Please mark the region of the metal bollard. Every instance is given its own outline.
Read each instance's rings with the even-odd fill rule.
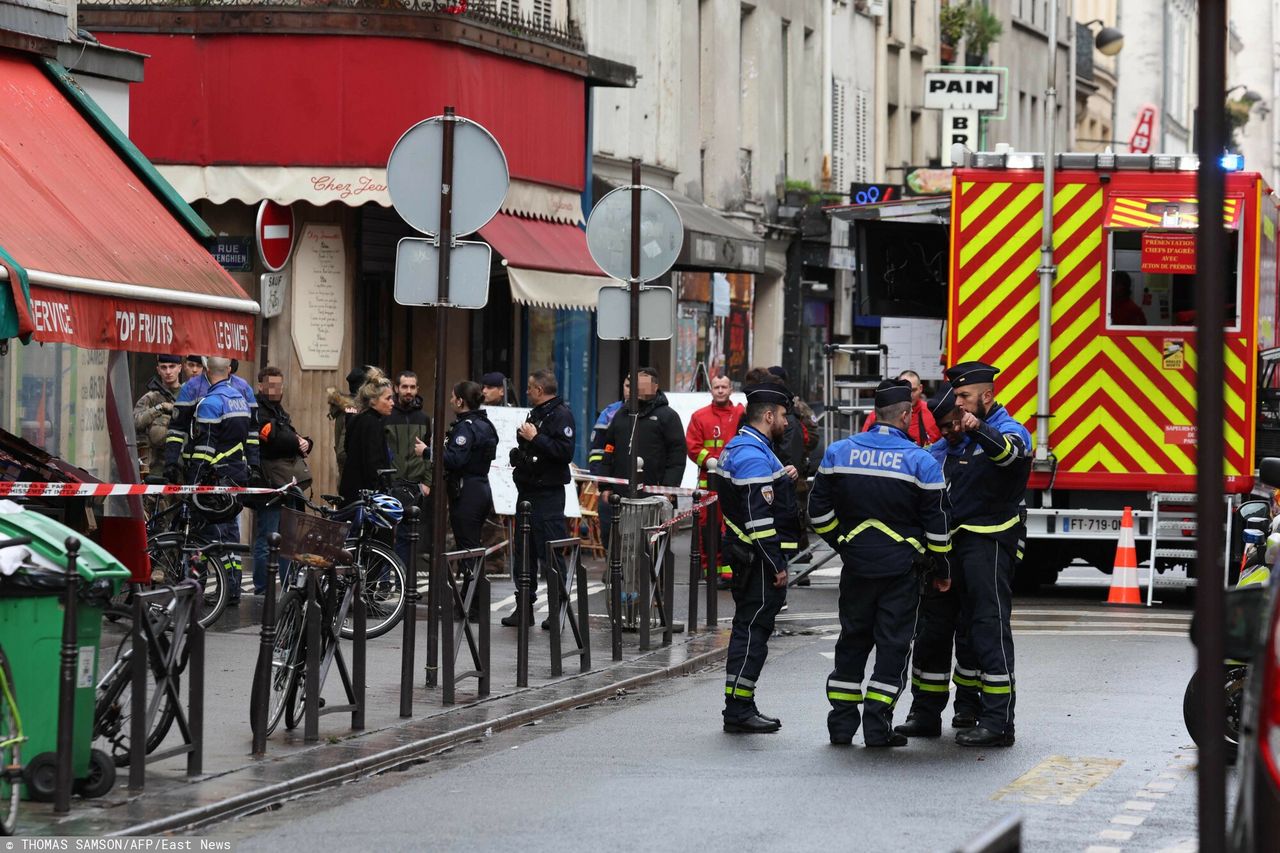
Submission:
[[[188,726],[190,734],[191,751],[187,755],[187,776],[192,777],[201,775],[204,739],[205,646],[206,630],[200,623],[204,598],[202,590],[197,586],[192,593],[191,613],[187,627],[187,646],[189,674],[188,679]]]
[[[548,604],[548,619],[551,627],[550,634],[550,643],[551,677],[560,677],[563,673],[562,642],[560,617],[560,572],[556,569],[555,552],[548,542],[545,569],[545,581]]]
[[[706,526],[708,546],[707,551],[708,573],[706,589],[706,627],[714,631],[718,623],[718,588],[720,559],[719,555],[720,545],[720,523],[719,514],[722,510],[717,507],[717,513],[708,512],[708,522]]]
[[[455,638],[455,589],[453,576],[455,564],[446,559],[442,559],[441,571],[437,575],[442,581],[437,601],[440,630],[440,641],[441,699],[443,705],[453,705],[455,701],[455,693],[456,679],[455,675],[456,659]]]
[[[488,604],[491,596],[491,587],[482,562],[478,578],[474,581],[476,585],[475,594],[482,603],[478,642],[480,650],[482,672],[478,680],[478,695],[482,697],[490,695],[491,681],[491,660],[490,651],[491,629],[491,615]]]
[[[73,536],[66,539],[67,567],[64,594],[64,615],[60,667],[59,699],[57,725],[54,813],[65,814],[69,812],[73,780],[72,758],[74,746],[75,699],[78,649],[78,557],[81,544],[79,538]]]
[[[365,598],[365,588],[366,580],[361,571],[355,575],[353,597],[352,684],[354,696],[351,724],[352,730],[363,730],[365,725],[367,613],[367,604]]]
[[[311,743],[319,741],[319,699],[320,683],[319,672],[321,637],[321,619],[317,572],[312,570],[307,572],[306,585],[306,617],[305,621],[306,641],[304,684],[305,697],[304,706],[304,743]]]
[[[399,713],[402,718],[412,716],[413,696],[413,672],[415,660],[417,606],[421,598],[418,588],[418,552],[420,507],[416,506],[409,506],[408,513],[409,528],[407,536],[409,547],[410,566],[406,567],[406,593],[407,598],[403,615],[402,652],[400,686],[400,706]]]
[[[521,558],[518,565],[517,590],[518,631],[517,640],[517,687],[528,687],[529,645],[529,625],[532,606],[530,595],[530,585],[534,561],[531,544],[531,504],[527,501],[521,501],[518,508]]]
[[[251,709],[251,728],[253,732],[252,755],[257,756],[266,755],[267,717],[270,700],[270,685],[273,675],[272,668],[277,631],[276,618],[276,578],[281,537],[277,532],[268,535],[268,563],[266,567],[267,586],[265,591],[257,671],[258,685],[254,692],[259,699]]]
[[[698,610],[698,589],[699,577],[702,572],[700,539],[704,534],[702,525],[703,513],[699,502],[701,498],[701,492],[694,492],[691,525],[688,603],[688,616],[687,620],[688,630],[691,634],[697,630]]]
[[[576,570],[577,575],[578,621],[581,637],[580,672],[587,672],[591,669],[589,606],[588,608],[589,595],[587,579],[587,572],[583,561],[579,558]]]
[[[429,581],[427,615],[427,634],[425,676],[425,687],[437,687],[439,674],[439,605],[445,594],[445,575],[447,568],[443,556],[445,551],[442,546],[436,554],[435,541],[434,519],[432,541],[428,544],[429,562]]]
[[[621,537],[618,530],[621,501],[621,496],[614,491],[609,498],[613,520],[610,539],[610,620],[612,651],[612,660],[619,661],[623,660],[622,641],[622,594],[623,574],[621,550]]]

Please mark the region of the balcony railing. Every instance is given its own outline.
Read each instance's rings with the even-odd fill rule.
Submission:
[[[580,29],[570,12],[566,14],[563,21],[551,21],[549,13],[535,4],[532,13],[522,14],[518,3],[493,0],[370,0],[79,0],[79,6],[98,8],[172,8],[195,9],[203,8],[272,9],[286,8],[347,9],[396,11],[401,10],[448,16],[470,21],[517,36],[529,37],[579,51],[586,50]]]

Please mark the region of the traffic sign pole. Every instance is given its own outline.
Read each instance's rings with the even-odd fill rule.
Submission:
[[[443,118],[443,136],[439,206],[440,215],[439,242],[439,303],[436,307],[436,364],[435,405],[431,446],[432,460],[432,512],[433,522],[428,613],[427,686],[435,686],[438,671],[441,610],[452,605],[444,593],[447,583],[444,561],[446,512],[444,490],[440,487],[444,479],[442,467],[444,454],[447,372],[447,347],[449,284],[449,252],[452,241],[452,195],[454,143],[456,120],[454,107],[446,106]],[[447,705],[453,701],[452,655],[447,648],[443,657],[447,671],[443,680],[442,700]],[[448,619],[448,642],[452,645],[452,619]]]
[[[639,387],[641,261],[641,160],[633,157],[632,162],[630,258],[630,276],[629,280],[630,294],[630,385],[629,404],[633,419],[632,439],[630,447],[629,497],[637,497],[639,484],[638,469],[639,459],[635,442],[638,424],[640,400]]]

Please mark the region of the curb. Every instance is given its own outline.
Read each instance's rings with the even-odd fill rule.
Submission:
[[[676,665],[635,676],[492,719],[300,776],[212,803],[109,833],[105,837],[142,836],[192,829],[259,810],[271,804],[389,770],[464,742],[483,737],[486,731],[498,732],[516,728],[534,720],[615,695],[618,691],[641,687],[660,681],[688,674],[724,658],[727,654],[727,645],[695,655]]]

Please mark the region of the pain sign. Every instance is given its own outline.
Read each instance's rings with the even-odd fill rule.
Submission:
[[[996,111],[1000,108],[1001,74],[996,72],[975,72],[929,71],[924,74],[924,108],[961,111],[975,110],[985,112]]]

